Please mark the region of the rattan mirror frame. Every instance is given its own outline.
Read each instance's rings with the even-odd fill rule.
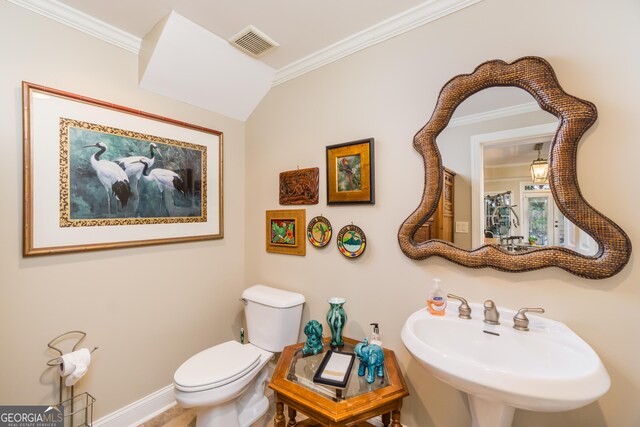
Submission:
[[[458,75],[447,82],[440,92],[435,110],[426,125],[415,134],[413,141],[414,148],[422,155],[425,169],[424,193],[419,206],[400,226],[398,238],[401,249],[407,257],[418,260],[438,256],[463,266],[474,268],[488,267],[507,272],[522,272],[555,266],[581,277],[592,279],[603,279],[617,274],[628,262],[631,252],[631,243],[627,235],[618,225],[595,209],[582,197],[577,180],[576,163],[577,146],[581,138],[597,119],[597,109],[592,103],[567,94],[561,87],[551,66],[546,60],[538,57],[523,57],[511,63],[495,60],[483,63],[470,74]],[[560,210],[568,219],[595,239],[599,247],[598,252],[591,257],[560,247],[545,247],[524,253],[512,254],[491,245],[485,245],[470,251],[458,248],[451,243],[440,240],[429,240],[418,244],[414,239],[415,233],[435,212],[442,190],[443,167],[441,156],[436,143],[436,137],[444,130],[457,106],[467,98],[480,90],[495,86],[512,86],[521,88],[533,96],[541,108],[559,118],[559,125],[551,144],[549,159],[549,182],[553,196]]]

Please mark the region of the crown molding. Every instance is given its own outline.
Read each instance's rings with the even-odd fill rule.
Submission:
[[[531,164],[531,162],[521,162],[519,163],[500,164],[498,165],[484,165],[485,170],[486,169],[492,169],[505,168],[520,167],[525,166],[529,167]],[[508,179],[512,179],[511,177]]]
[[[55,0],[7,0],[12,3],[78,30],[112,44],[133,53],[138,54],[141,46],[141,39],[89,15],[79,11]]]
[[[505,178],[503,178],[485,179],[484,182],[498,183],[503,182],[516,181],[523,182],[521,181],[526,181],[530,182],[531,181],[531,177],[530,175],[528,176],[516,176]],[[495,191],[486,192],[485,190],[485,194],[490,193],[495,193]]]
[[[448,127],[452,127],[468,125],[501,118],[537,111],[541,111],[539,105],[535,102],[531,102],[512,106],[464,116],[449,120]]]
[[[279,69],[276,73],[272,86],[276,86],[342,58],[443,17],[477,3],[483,0],[429,0],[423,3],[364,30]],[[131,52],[139,55],[142,39],[68,6],[56,0],[7,0],[12,3],[95,37]]]
[[[430,0],[390,18],[297,61],[285,66],[278,70],[272,86],[276,86],[290,80],[335,61],[369,47],[448,15],[479,2],[483,0]]]

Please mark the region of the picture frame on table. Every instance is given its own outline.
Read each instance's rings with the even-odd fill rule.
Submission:
[[[346,388],[348,383],[355,359],[355,354],[333,350],[329,350],[325,354],[320,365],[317,370],[313,378],[313,382],[332,386],[338,388]]]
[[[29,256],[218,239],[223,238],[223,132],[37,84],[23,82],[23,173],[24,187],[23,254]]]
[[[375,204],[374,165],[374,138],[369,138],[326,147],[327,196],[327,204]]]

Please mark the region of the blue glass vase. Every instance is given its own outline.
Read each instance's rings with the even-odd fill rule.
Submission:
[[[331,334],[331,347],[342,347],[344,344],[342,335],[347,319],[347,315],[343,307],[346,301],[344,298],[338,297],[334,297],[327,299],[330,306],[329,310],[327,313],[326,318]]]

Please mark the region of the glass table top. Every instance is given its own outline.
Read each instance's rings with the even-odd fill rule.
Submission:
[[[366,382],[366,375],[361,377],[358,375],[359,359],[356,357],[345,389],[338,389],[329,385],[314,383],[313,378],[327,351],[331,349],[330,344],[326,343],[323,346],[323,352],[316,355],[302,356],[302,348],[295,351],[290,364],[286,379],[323,396],[334,401],[339,401],[371,392],[390,385],[385,365],[385,376],[382,378],[375,376],[374,382],[370,384]],[[355,345],[345,341],[344,347],[338,350],[347,353],[354,353]]]

